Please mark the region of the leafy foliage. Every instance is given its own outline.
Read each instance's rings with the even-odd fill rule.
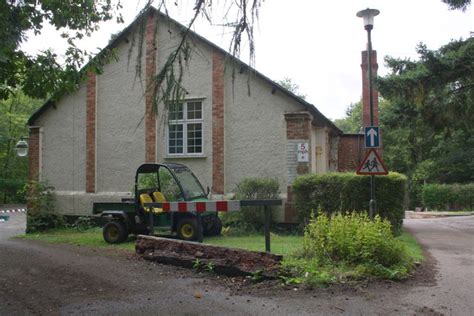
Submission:
[[[292,258],[285,259],[284,266],[287,273],[282,276],[286,283],[297,284],[302,283],[309,287],[317,287],[336,282],[344,282],[374,277],[399,280],[407,277],[413,267],[415,260],[419,260],[419,252],[408,249],[403,241],[393,235],[390,222],[376,215],[374,222],[370,220],[366,213],[349,213],[345,215],[337,213],[330,216],[323,212],[319,212],[316,216],[312,216],[305,230],[303,245],[303,250]]]
[[[0,100],[0,135],[0,190],[1,198],[3,203],[15,203],[24,202],[25,197],[20,192],[27,180],[28,164],[28,159],[25,157],[17,157],[14,148],[17,142],[28,135],[28,130],[26,124],[28,118],[40,104],[40,101],[29,98],[22,94],[21,91],[15,91],[15,93],[11,94],[7,100]]]
[[[447,184],[432,184],[424,185],[422,191],[422,198],[424,206],[430,209],[442,211],[453,209],[467,209],[472,210],[474,206],[474,183],[461,185],[457,184],[445,185]]]
[[[449,5],[447,6],[452,10],[460,9],[460,10],[464,11],[470,6],[471,2],[471,0],[441,0],[445,3]]]
[[[237,186],[235,190],[235,199],[241,200],[244,199],[248,200],[263,199],[276,199],[279,195],[279,184],[277,180],[271,179],[247,178],[241,181]],[[245,232],[259,231],[263,229],[264,225],[264,214],[263,207],[251,206],[246,207],[242,207],[241,211],[225,214],[222,218],[224,226],[230,226],[231,229],[238,230]]]
[[[288,77],[283,78],[285,79],[279,80],[276,82],[282,86],[282,87],[291,92],[302,99],[306,100],[306,95],[300,92],[300,87],[298,84],[294,83],[292,79]]]
[[[123,21],[118,11],[121,7],[120,1],[104,0],[91,1],[87,0],[69,1],[44,0],[38,1],[30,1],[13,0],[0,2],[0,56],[0,99],[7,99],[13,89],[21,88],[26,95],[37,98],[45,98],[54,93],[58,95],[74,90],[82,75],[78,70],[91,55],[76,45],[83,38],[90,35],[97,30],[100,22],[110,20],[114,18],[118,21]],[[46,24],[54,26],[66,40],[68,45],[65,53],[64,64],[60,63],[57,55],[50,51],[44,51],[32,56],[22,50],[20,45],[26,41],[28,31],[38,35]]]
[[[362,103],[360,100],[359,102],[350,104],[346,110],[346,117],[341,119],[336,119],[334,122],[335,125],[345,133],[360,133],[362,126]]]
[[[28,209],[27,216],[27,233],[46,230],[54,228],[62,227],[64,223],[62,216],[55,211],[54,202],[54,188],[43,182],[31,181],[25,186],[24,191],[26,192]]]
[[[466,40],[454,41],[436,51],[429,50],[423,45],[419,46],[420,61],[416,62],[387,58],[387,63],[392,69],[392,74],[378,81],[380,92],[391,101],[381,114],[381,120],[385,127],[385,134],[395,129],[394,138],[404,138],[406,144],[396,143],[396,148],[391,148],[392,141],[384,142],[387,152],[401,152],[404,157],[394,168],[402,172],[410,171],[428,181],[452,183],[474,181],[474,164],[472,160],[474,153],[474,87],[474,38]]]
[[[310,222],[311,215],[314,211],[319,210],[328,214],[336,212],[345,212],[350,211],[363,212],[367,211],[370,197],[370,176],[360,176],[353,173],[330,173],[325,175],[310,174],[299,177],[294,181],[293,190],[295,197],[295,206],[298,212],[301,225],[305,225]],[[397,233],[400,230],[404,214],[404,201],[406,186],[406,176],[396,173],[391,173],[386,176],[375,176],[376,189],[375,193],[377,201],[378,214],[384,219],[389,220]]]

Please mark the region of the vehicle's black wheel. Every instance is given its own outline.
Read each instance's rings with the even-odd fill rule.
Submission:
[[[190,241],[197,240],[198,233],[197,230],[198,227],[196,218],[192,218],[188,217],[189,218],[183,218],[179,220],[176,228],[177,234],[179,239]]]
[[[222,222],[220,218],[216,216],[210,223],[210,226],[206,229],[205,234],[205,235],[210,236],[218,236],[221,234],[223,225],[222,226]]]
[[[120,243],[126,240],[128,236],[128,233],[125,225],[123,222],[115,221],[110,221],[104,226],[103,231],[103,237],[106,242],[111,244],[115,244]]]

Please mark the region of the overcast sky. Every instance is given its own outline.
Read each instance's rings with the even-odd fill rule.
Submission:
[[[378,52],[379,75],[387,74],[388,70],[383,65],[383,56],[417,58],[415,50],[417,44],[423,42],[431,49],[436,49],[454,39],[467,38],[474,29],[474,15],[471,7],[466,12],[448,10],[447,6],[439,0],[371,0],[350,0],[328,1],[300,0],[289,1],[281,0],[266,0],[262,6],[256,34],[256,59],[255,68],[275,81],[288,77],[300,86],[300,92],[307,95],[306,99],[317,107],[323,114],[332,119],[344,117],[346,106],[359,100],[361,96],[361,61],[360,52],[366,48],[367,36],[361,18],[356,17],[357,12],[368,7],[378,9],[381,14],[375,18],[372,34],[373,48]],[[89,49],[106,46],[111,34],[119,31],[132,22],[145,2],[144,0],[123,0],[125,24],[117,25],[111,22],[102,26],[101,30],[89,40],[81,42]],[[229,30],[219,26],[210,27],[207,22],[201,21],[195,25],[194,30],[227,50],[229,43]],[[60,47],[59,39],[51,28],[46,28],[41,37],[32,36],[24,46],[30,52],[51,47]],[[192,1],[176,9],[171,8],[171,17],[184,24],[188,23],[192,10]],[[215,10],[214,24],[219,24],[219,11]],[[248,62],[247,58],[243,56],[243,61]]]

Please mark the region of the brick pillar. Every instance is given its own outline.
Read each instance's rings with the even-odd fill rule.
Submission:
[[[96,88],[97,78],[95,73],[89,71],[86,86],[87,91],[86,104],[86,192],[91,193],[95,193],[96,189],[96,98]]]
[[[212,57],[212,192],[216,194],[224,194],[224,115],[224,55],[221,53],[214,50]]]
[[[156,113],[154,110],[154,86],[153,81],[156,74],[156,54],[157,50],[156,43],[157,19],[155,13],[153,11],[148,15],[146,23],[145,44],[146,45],[145,52],[146,91],[145,92],[145,162],[156,163]]]
[[[363,94],[362,92],[363,106],[363,114],[362,120],[363,126],[370,126],[370,118],[369,95],[368,67],[368,51],[362,51],[362,62],[361,66],[362,70],[362,86]],[[373,104],[374,126],[379,126],[378,100],[378,91],[374,85],[372,85]],[[372,50],[371,63],[372,61],[372,78],[374,79],[377,75],[378,66],[377,61],[377,54],[375,50]]]
[[[28,160],[29,170],[28,177],[29,181],[39,181],[40,165],[40,127],[29,127],[28,151]]]
[[[297,216],[296,211],[293,206],[293,202],[292,183],[296,176],[310,172],[311,168],[310,166],[311,156],[308,163],[302,162],[297,162],[297,143],[309,143],[309,151],[311,154],[311,123],[313,118],[311,114],[306,111],[299,112],[286,113],[285,118],[287,126],[287,166],[288,170],[287,195],[287,200],[285,204],[284,215],[284,221],[288,223],[297,222]]]

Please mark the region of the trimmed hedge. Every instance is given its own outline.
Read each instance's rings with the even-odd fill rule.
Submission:
[[[428,184],[423,186],[422,191],[422,195],[423,205],[429,209],[442,211],[447,210],[472,210],[474,206],[474,183],[467,184]]]
[[[357,175],[353,173],[329,173],[324,175],[310,174],[299,177],[294,181],[293,188],[295,202],[295,206],[298,212],[300,223],[304,224],[308,223],[312,212],[319,209],[328,214],[339,212],[347,212],[351,211],[362,212],[368,212],[370,196],[370,177]],[[375,176],[375,183],[376,186],[375,195],[377,203],[378,214],[383,218],[387,218],[391,223],[395,231],[398,231],[401,227],[404,215],[404,202],[407,180],[407,178],[401,174],[392,172],[386,176]]]
[[[279,196],[279,184],[277,180],[265,178],[245,178],[240,182],[238,183],[234,191],[235,193],[235,199],[240,200],[271,199],[277,199]],[[255,206],[242,207],[241,212],[232,212],[221,215],[222,220],[224,225],[232,227],[243,232],[259,231],[263,229],[264,225],[264,216],[263,207]]]

